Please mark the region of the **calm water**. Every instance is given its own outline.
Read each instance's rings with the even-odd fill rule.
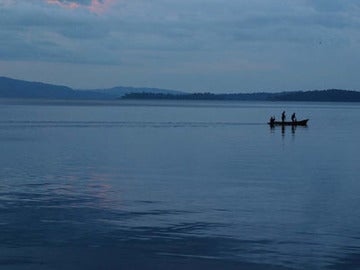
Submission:
[[[66,105],[36,102],[25,104],[1,101],[0,110],[0,269],[344,269],[360,269],[360,104],[223,102],[119,102],[106,105],[87,103]],[[271,114],[279,115],[284,108],[289,116],[295,110],[299,118],[310,118],[308,127],[270,129],[265,123]]]

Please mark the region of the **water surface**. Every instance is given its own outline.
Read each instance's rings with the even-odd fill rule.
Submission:
[[[179,101],[120,101],[109,103],[77,103],[34,101],[30,102],[1,101],[0,110],[0,268],[8,269],[359,269],[360,261],[360,174],[359,170],[360,104],[324,103],[221,102]],[[278,116],[285,109],[289,117],[294,110],[299,118],[310,118],[308,127],[292,127],[270,129],[266,123],[270,115]]]

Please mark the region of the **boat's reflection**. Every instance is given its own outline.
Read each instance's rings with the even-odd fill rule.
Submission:
[[[274,133],[277,127],[280,127],[281,129],[281,133],[283,138],[284,137],[287,131],[286,130],[290,128],[291,130],[291,134],[294,136],[298,127],[302,129],[306,129],[308,127],[306,126],[296,126],[298,125],[286,126],[285,125],[279,126],[271,125],[270,128],[271,133]]]

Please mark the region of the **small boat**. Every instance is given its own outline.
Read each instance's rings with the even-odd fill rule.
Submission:
[[[280,126],[307,126],[307,123],[309,119],[303,119],[305,120],[295,121],[283,121],[285,122],[279,121],[269,122],[267,123],[271,126],[279,125]]]

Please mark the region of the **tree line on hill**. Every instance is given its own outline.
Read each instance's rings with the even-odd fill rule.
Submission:
[[[130,99],[175,100],[229,100],[252,101],[317,101],[340,102],[360,102],[360,92],[355,91],[331,89],[329,90],[301,91],[293,92],[269,93],[254,93],[222,94],[204,93],[180,94],[146,93],[147,92],[139,93],[130,93],[123,96],[122,99]]]

